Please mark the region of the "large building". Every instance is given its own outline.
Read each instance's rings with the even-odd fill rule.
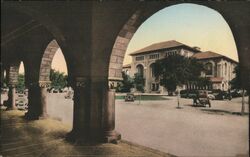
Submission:
[[[164,92],[165,90],[161,85],[160,87],[159,81],[155,80],[154,73],[154,63],[159,59],[166,57],[170,55],[179,54],[188,57],[194,57],[204,64],[207,70],[207,71],[200,74],[204,77],[209,77],[212,83],[212,86],[208,88],[226,90],[230,89],[229,88],[229,81],[233,79],[235,76],[233,72],[234,68],[237,64],[237,62],[227,57],[214,52],[209,51],[205,52],[201,52],[199,47],[191,47],[189,46],[174,40],[169,41],[156,43],[141,49],[130,54],[132,57],[132,62],[130,66],[126,65],[126,70],[129,75],[133,77],[135,73],[141,73],[145,79],[145,92]],[[191,88],[185,86],[183,88]],[[131,68],[129,72],[128,68]],[[194,88],[191,84],[192,88]]]

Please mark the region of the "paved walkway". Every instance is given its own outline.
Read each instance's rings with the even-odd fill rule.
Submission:
[[[65,125],[58,121],[50,119],[45,120],[33,121],[25,121],[22,117],[25,113],[21,111],[1,111],[1,119],[0,156],[7,157],[64,157],[68,156],[73,157],[73,156],[86,157],[159,157],[163,156],[170,157],[171,155],[147,148],[129,143],[125,142],[121,142],[118,144],[107,144],[85,145],[74,145],[67,142],[64,139],[65,134],[70,131],[69,127]]]

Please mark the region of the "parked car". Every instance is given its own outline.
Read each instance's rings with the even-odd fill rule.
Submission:
[[[181,90],[180,93],[180,97],[183,98],[187,98],[188,94],[187,96],[187,90]]]
[[[180,97],[183,98],[193,98],[197,96],[197,90],[181,90],[180,93]]]
[[[212,94],[208,94],[208,98],[211,100],[215,100],[215,96]]]
[[[127,102],[128,101],[132,101],[132,103],[135,99],[136,98],[134,94],[130,93],[127,93],[124,100]]]
[[[231,98],[231,94],[228,93],[228,92],[220,90],[220,89],[216,90],[213,90],[212,93],[215,97],[216,100],[222,100],[227,99],[231,100],[232,96]]]
[[[23,100],[18,100],[16,103],[17,108],[20,110],[27,110],[28,109],[28,105],[27,101]]]

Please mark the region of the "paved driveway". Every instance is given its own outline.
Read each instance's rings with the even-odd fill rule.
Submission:
[[[144,101],[138,106],[138,102],[128,103],[120,100],[116,102],[116,130],[121,133],[123,139],[130,141],[176,155],[181,156],[205,156],[209,157],[214,156],[234,156],[237,154],[244,154],[248,153],[248,116],[240,116],[220,113],[206,112],[200,110],[201,108],[190,107],[192,100],[185,99],[181,99],[182,109],[176,109],[176,99],[172,97],[172,100],[164,101]],[[240,103],[225,101],[212,101],[213,108],[223,109],[223,106],[230,105],[225,107],[231,110],[240,110]]]

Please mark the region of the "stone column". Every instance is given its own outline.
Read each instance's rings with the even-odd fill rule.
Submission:
[[[29,120],[35,120],[39,119],[39,116],[41,112],[41,108],[39,107],[40,97],[40,88],[38,83],[29,83],[28,88],[28,112],[25,113],[25,118]]]
[[[67,134],[67,135],[66,139],[71,142],[83,143],[86,142],[90,141],[90,132],[89,128],[90,114],[90,104],[91,106],[90,97],[90,79],[86,77],[76,77],[76,79],[72,82],[72,86],[74,90],[74,95],[73,99],[74,103],[73,116],[73,127],[71,132]]]
[[[31,120],[33,120],[44,119],[48,117],[47,110],[47,86],[48,88],[51,82],[49,81],[40,81],[37,83],[31,83],[29,84],[28,99],[28,111],[25,115],[25,118]]]
[[[8,96],[7,105],[7,109],[5,110],[13,110],[17,109],[15,101],[16,89],[16,88],[15,84],[10,84],[9,87]]]
[[[107,91],[107,95],[106,102],[103,107],[103,122],[104,138],[104,142],[111,143],[117,143],[117,141],[121,139],[121,135],[114,130],[115,128],[115,91],[114,89],[110,89]]]
[[[41,112],[39,116],[39,119],[44,119],[48,117],[47,110],[47,89],[50,85],[51,82],[49,81],[39,81],[40,93],[40,102]]]
[[[4,69],[2,67],[1,72],[1,87],[5,86],[4,85],[3,80],[4,82]]]

